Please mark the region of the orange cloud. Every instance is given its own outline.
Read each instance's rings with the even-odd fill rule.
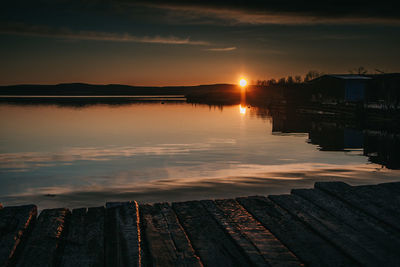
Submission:
[[[221,52],[228,51],[232,51],[238,49],[235,47],[227,47],[223,48],[214,48],[204,49],[207,51],[218,51],[216,52],[221,51]]]

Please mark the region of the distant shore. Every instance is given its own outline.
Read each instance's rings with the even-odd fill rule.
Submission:
[[[214,90],[223,90],[237,88],[237,85],[225,84],[202,85],[192,86],[167,86],[163,87],[145,86],[133,86],[116,84],[102,85],[97,85],[81,83],[65,83],[67,84],[45,85],[18,85],[0,86],[0,96],[11,95],[15,96],[17,95],[44,96],[48,95],[55,96],[106,96],[117,95],[124,96],[131,95],[129,96],[146,95],[183,95],[200,90],[204,91],[211,88]]]
[[[247,105],[265,108],[286,113],[289,109],[308,116],[331,117],[338,119],[346,119],[380,122],[396,122],[391,126],[399,127],[400,113],[395,97],[390,98],[386,101],[372,101],[367,98],[363,101],[351,102],[338,98],[334,101],[328,98],[317,101],[312,100],[316,90],[324,91],[325,86],[319,86],[311,82],[276,84],[266,86],[260,85],[249,85],[244,88],[234,84],[219,84],[188,86],[174,86],[156,87],[134,86],[114,84],[104,85],[97,85],[81,83],[73,83],[50,85],[20,85],[0,86],[0,102],[16,104],[49,104],[79,106],[98,104],[126,104],[137,101],[185,101],[189,103],[221,106],[226,105]],[[376,87],[369,87],[368,95]],[[398,84],[396,79],[392,86]]]

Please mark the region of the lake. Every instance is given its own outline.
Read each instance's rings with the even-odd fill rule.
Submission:
[[[34,203],[41,209],[62,206],[71,208],[102,205],[108,201],[136,200],[142,202],[182,201],[186,200],[289,193],[290,189],[312,187],[315,181],[344,181],[352,185],[399,181],[398,154],[389,148],[398,146],[398,136],[371,130],[353,128],[334,121],[315,121],[308,119],[291,119],[289,115],[275,115],[270,111],[254,107],[240,106],[214,106],[190,104],[183,101],[162,101],[126,103],[122,105],[97,104],[68,106],[50,104],[42,105],[1,103],[0,108],[0,202],[7,206]],[[382,150],[382,143],[389,147]]]

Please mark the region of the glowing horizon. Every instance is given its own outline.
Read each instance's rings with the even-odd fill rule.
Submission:
[[[400,19],[389,12],[376,9],[374,4],[363,3],[363,8],[338,4],[329,4],[336,13],[329,14],[314,4],[280,4],[267,1],[241,2],[202,1],[195,5],[177,1],[166,1],[161,4],[146,4],[142,1],[42,1],[38,4],[33,0],[7,1],[0,11],[2,22],[0,29],[0,56],[2,60],[0,85],[78,83],[101,84],[120,84],[138,86],[187,86],[222,83],[236,84],[245,72],[248,87],[252,81],[275,79],[290,76],[304,76],[310,70],[326,73],[345,73],[363,65],[371,74],[377,69],[386,73],[400,72],[397,52],[400,41]]]

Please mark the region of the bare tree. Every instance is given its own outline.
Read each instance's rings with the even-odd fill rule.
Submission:
[[[368,70],[362,66],[360,66],[359,68],[358,66],[357,73],[360,75],[367,74],[368,72]]]
[[[282,85],[284,85],[286,83],[286,79],[283,77],[284,78],[280,78],[277,83],[277,84]]]
[[[358,67],[348,71],[352,74],[364,75],[368,73],[368,70],[362,66],[360,66]]]
[[[262,87],[268,86],[267,85],[267,81],[265,80],[257,80],[257,81],[256,85]]]
[[[319,77],[323,75],[323,74],[324,73],[313,70],[310,70],[305,76],[304,81],[307,82]]]
[[[294,80],[292,76],[288,76],[286,80],[286,83],[289,84],[293,84],[294,82]]]
[[[278,82],[274,79],[271,79],[267,81],[267,85],[269,86],[274,85]]]

